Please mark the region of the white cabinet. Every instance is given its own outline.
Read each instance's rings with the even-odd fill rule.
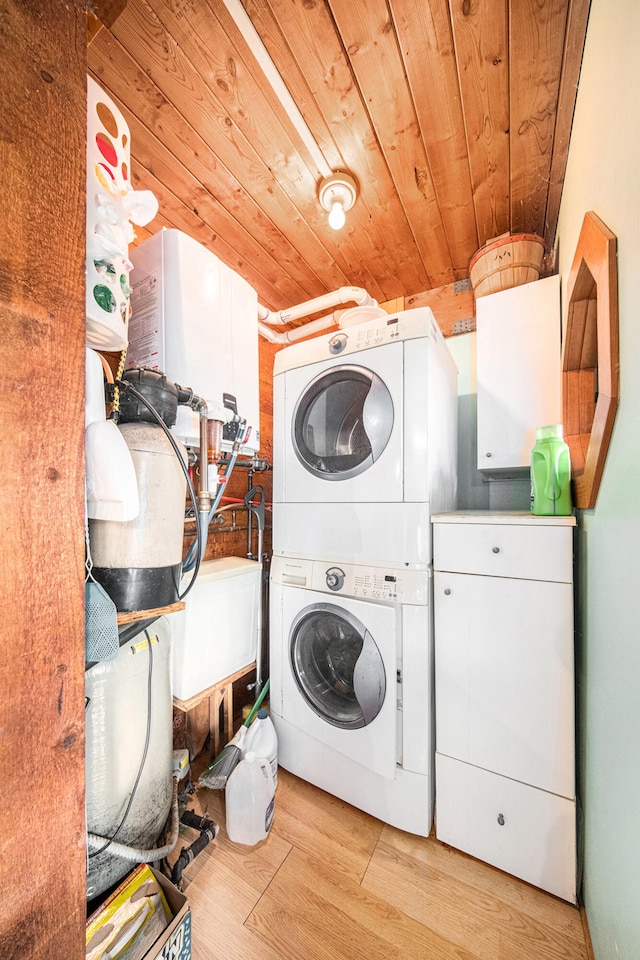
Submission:
[[[536,427],[562,422],[561,385],[561,337],[560,282],[557,275],[476,299],[477,342],[477,413],[478,469],[495,471],[529,467]]]
[[[436,832],[439,839],[574,903],[576,895],[574,662],[573,629],[572,542],[573,517],[543,518],[524,513],[458,513],[434,516],[434,582],[436,702]]]

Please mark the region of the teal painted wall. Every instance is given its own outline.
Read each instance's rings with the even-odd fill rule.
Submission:
[[[584,860],[583,893],[596,960],[636,960],[640,955],[640,94],[640,6],[637,0],[592,0],[590,17],[559,221],[559,261],[564,291],[584,213],[592,209],[617,236],[620,333],[620,401],[612,441],[595,509],[579,513],[577,542],[578,614],[579,791],[584,814]]]

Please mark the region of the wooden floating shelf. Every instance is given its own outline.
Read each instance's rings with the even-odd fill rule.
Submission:
[[[574,492],[574,505],[580,509],[594,509],[605,463],[619,400],[619,347],[617,273],[617,239],[592,210],[584,218],[567,284],[567,318],[563,349],[562,370],[563,417],[565,440],[570,447]]]
[[[154,609],[119,613],[117,615],[117,621],[118,625],[124,625],[138,621],[157,618],[161,616],[180,611],[185,609],[185,601],[179,601],[170,605]]]

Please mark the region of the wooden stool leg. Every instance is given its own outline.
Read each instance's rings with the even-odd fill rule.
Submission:
[[[209,722],[206,708],[206,704],[202,703],[194,707],[187,712],[185,724],[186,730],[186,745],[189,751],[190,759],[193,760],[200,752],[205,744]]]
[[[209,720],[210,730],[210,744],[211,758],[214,759],[221,752],[223,745],[220,730],[219,716],[221,700],[220,696],[220,692],[217,688],[210,697],[209,700],[210,716]]]
[[[229,682],[222,692],[223,696],[224,723],[225,727],[225,734],[228,743],[233,736],[233,685]]]

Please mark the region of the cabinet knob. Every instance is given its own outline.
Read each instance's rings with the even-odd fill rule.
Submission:
[[[504,826],[505,824],[505,820],[504,816],[501,812],[497,817],[497,821],[500,826]]]
[[[492,549],[492,551],[494,554],[498,554],[500,552],[500,548],[496,546],[495,545]]]
[[[451,594],[451,589],[447,587],[447,588],[444,589],[444,593],[447,597],[448,596]]]
[[[492,454],[491,452],[486,452],[484,457],[491,458]]]

